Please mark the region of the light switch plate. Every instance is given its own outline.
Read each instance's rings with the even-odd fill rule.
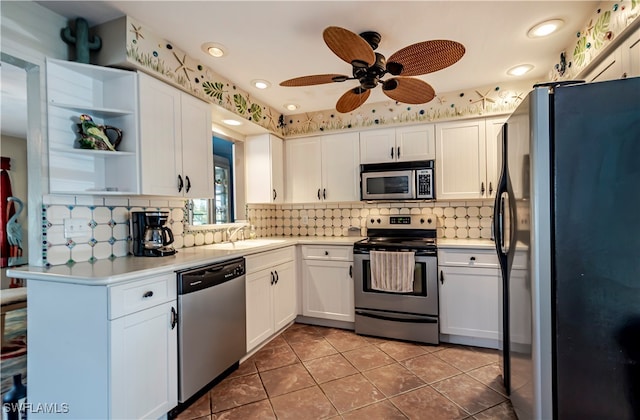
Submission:
[[[301,225],[304,226],[308,225],[308,215],[302,215],[301,220]]]
[[[65,238],[88,237],[90,233],[89,220],[80,218],[65,218],[63,222],[64,222],[64,234]]]

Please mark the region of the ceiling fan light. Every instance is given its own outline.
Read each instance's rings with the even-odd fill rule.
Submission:
[[[389,79],[384,82],[382,88],[386,91],[393,90],[397,88],[398,84],[397,80],[393,79]]]
[[[534,66],[530,64],[523,64],[510,68],[507,72],[507,74],[513,76],[521,76],[527,73],[532,70]]]
[[[547,36],[558,30],[565,22],[561,19],[553,19],[546,21],[542,22],[534,26],[528,30],[527,35],[531,38],[538,38]]]
[[[393,62],[387,62],[386,64],[386,68],[389,73],[395,76],[400,75],[404,67],[401,63]]]

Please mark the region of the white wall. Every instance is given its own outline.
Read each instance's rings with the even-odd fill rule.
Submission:
[[[32,1],[5,2],[1,5],[1,43],[2,59],[27,70],[28,100],[27,161],[30,181],[27,200],[28,206],[28,223],[29,263],[33,265],[42,265],[41,242],[40,210],[42,203],[42,197],[48,190],[46,174],[48,162],[44,153],[46,149],[46,110],[45,57],[67,59],[67,46],[60,37],[60,30],[67,25],[67,20]]]

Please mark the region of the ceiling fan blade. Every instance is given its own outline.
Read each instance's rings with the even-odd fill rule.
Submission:
[[[336,82],[342,82],[349,79],[349,77],[344,75],[336,74],[320,74],[318,75],[312,75],[295,78],[284,81],[280,83],[280,86],[285,86],[294,87],[315,85]]]
[[[336,105],[336,110],[341,113],[347,113],[352,111],[360,106],[365,103],[369,96],[371,91],[367,89],[363,89],[360,87],[355,87],[357,88],[351,89],[341,96]]]
[[[360,36],[346,29],[334,26],[329,26],[323,32],[323,38],[328,47],[340,58],[346,62],[358,67],[370,67],[376,60],[375,54],[371,46]]]
[[[431,101],[435,96],[435,91],[429,84],[419,79],[408,77],[396,77],[387,80],[382,84],[383,92],[389,97],[399,102],[410,104],[422,104]]]
[[[462,58],[465,53],[465,47],[461,44],[457,42],[448,40],[432,40],[413,44],[401,49],[390,56],[387,60],[387,71],[393,75],[409,76],[413,76],[425,74],[437,71],[452,65]]]

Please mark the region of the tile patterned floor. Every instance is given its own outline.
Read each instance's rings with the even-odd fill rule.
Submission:
[[[244,363],[238,369],[180,414],[177,419],[243,419],[367,419],[443,419],[512,420],[516,417],[500,382],[497,352],[485,349],[450,345],[429,346],[356,335],[351,331],[300,324],[293,324]]]

